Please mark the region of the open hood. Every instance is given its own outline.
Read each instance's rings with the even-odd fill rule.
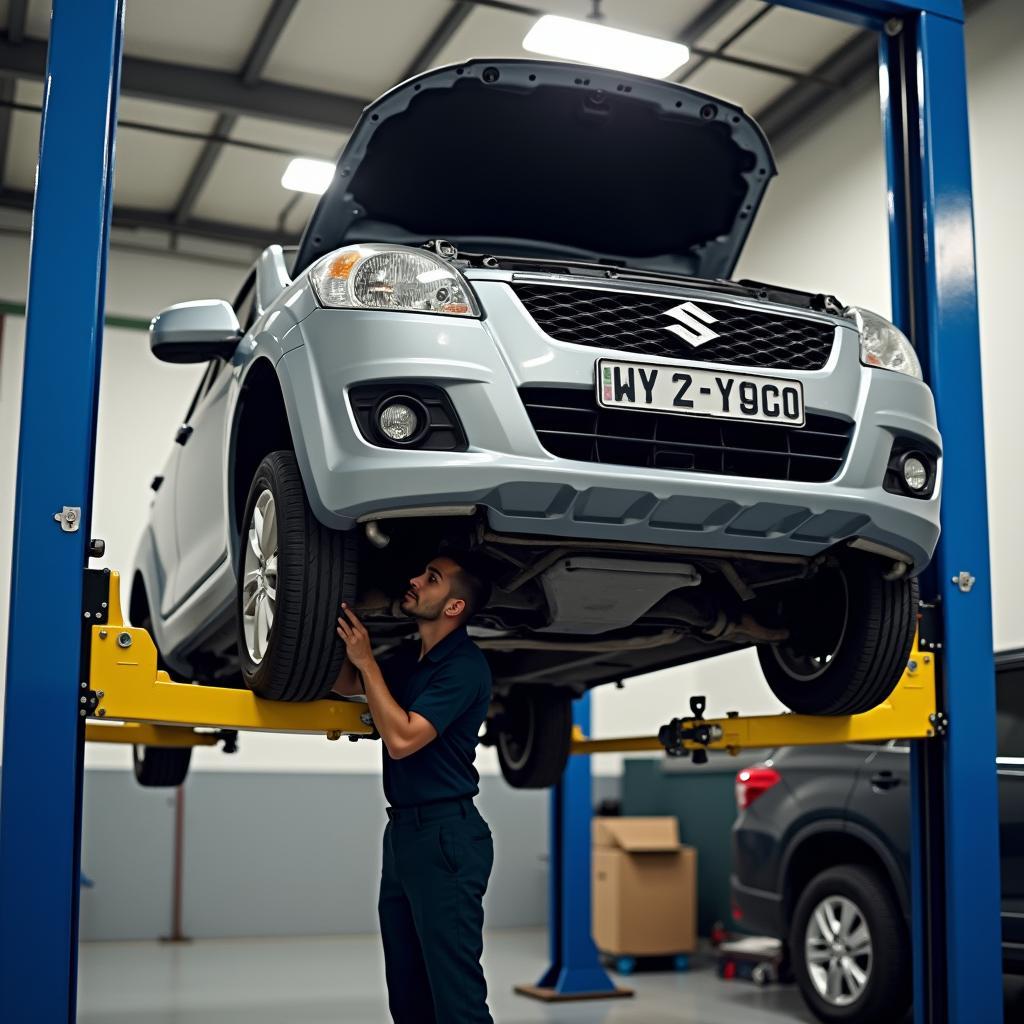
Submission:
[[[737,107],[673,83],[559,62],[523,60],[475,60],[433,70],[396,86],[365,109],[339,159],[334,180],[316,208],[301,240],[295,266],[296,274],[324,254],[348,243],[376,241],[418,245],[442,237],[465,249],[509,255],[582,259],[710,278],[730,276],[775,166],[767,141],[757,124]]]

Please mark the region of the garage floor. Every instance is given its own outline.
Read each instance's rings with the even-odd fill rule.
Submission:
[[[155,943],[85,943],[80,951],[78,1024],[303,1024],[388,1024],[382,960],[377,936],[348,936],[339,938],[208,940],[174,946]],[[798,992],[790,986],[763,989],[741,982],[722,982],[715,974],[710,960],[700,960],[688,974],[641,973],[622,980],[637,991],[632,999],[549,1006],[512,994],[513,984],[535,981],[545,966],[546,932],[531,929],[499,931],[487,934],[485,967],[491,992],[490,1005],[497,1024],[530,1024],[550,1021],[571,1024],[772,1024],[813,1020],[804,1011]]]
[[[175,945],[148,942],[84,943],[80,949],[78,1024],[340,1024],[388,1024],[382,960],[377,936],[347,936],[338,938],[214,940]],[[490,1005],[497,1024],[534,1024],[538,1022],[585,1024],[784,1024],[812,1021],[793,985],[760,989],[749,983],[720,981],[709,958],[698,958],[688,974],[641,973],[622,980],[637,991],[632,999],[549,1006],[512,994],[513,984],[535,981],[545,966],[546,932],[538,929],[495,931],[486,936],[486,970],[491,992]],[[1024,1020],[1024,981],[1014,978],[1006,981],[1006,1021]]]

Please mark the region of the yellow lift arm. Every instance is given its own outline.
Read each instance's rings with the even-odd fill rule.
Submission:
[[[867,713],[847,716],[813,716],[788,713],[777,715],[704,719],[699,711],[692,717],[674,720],[654,737],[627,737],[608,739],[589,739],[577,730],[571,748],[573,753],[584,754],[668,749],[677,754],[687,751],[725,750],[734,754],[744,749],[860,742],[877,742],[893,739],[929,738],[946,732],[946,718],[937,708],[935,661],[934,654],[921,652],[916,638],[910,659],[897,687],[887,701]]]
[[[305,703],[292,703],[264,700],[245,690],[173,682],[167,673],[157,669],[156,647],[146,630],[125,625],[121,608],[119,573],[110,572],[108,598],[101,614],[104,622],[90,626],[89,680],[81,697],[82,716],[125,723],[119,726],[87,722],[86,738],[91,741],[133,743],[161,746],[215,745],[221,738],[215,733],[194,732],[196,728],[204,729],[319,733],[336,740],[343,735],[368,738],[375,732],[365,702],[325,700]]]

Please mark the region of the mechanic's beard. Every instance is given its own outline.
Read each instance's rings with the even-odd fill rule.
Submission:
[[[410,611],[411,616],[418,621],[436,621],[442,617],[444,610],[445,601],[441,601],[431,605],[420,604],[420,598],[417,598],[414,606]]]

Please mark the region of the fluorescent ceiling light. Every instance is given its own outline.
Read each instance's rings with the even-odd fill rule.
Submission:
[[[682,44],[610,27],[591,21],[585,21],[545,14],[534,25],[523,40],[523,48],[531,52],[655,78],[665,78],[688,61],[689,48]]]
[[[320,195],[324,193],[330,185],[334,177],[335,165],[329,161],[306,158],[293,158],[281,178],[282,187],[290,190]]]

